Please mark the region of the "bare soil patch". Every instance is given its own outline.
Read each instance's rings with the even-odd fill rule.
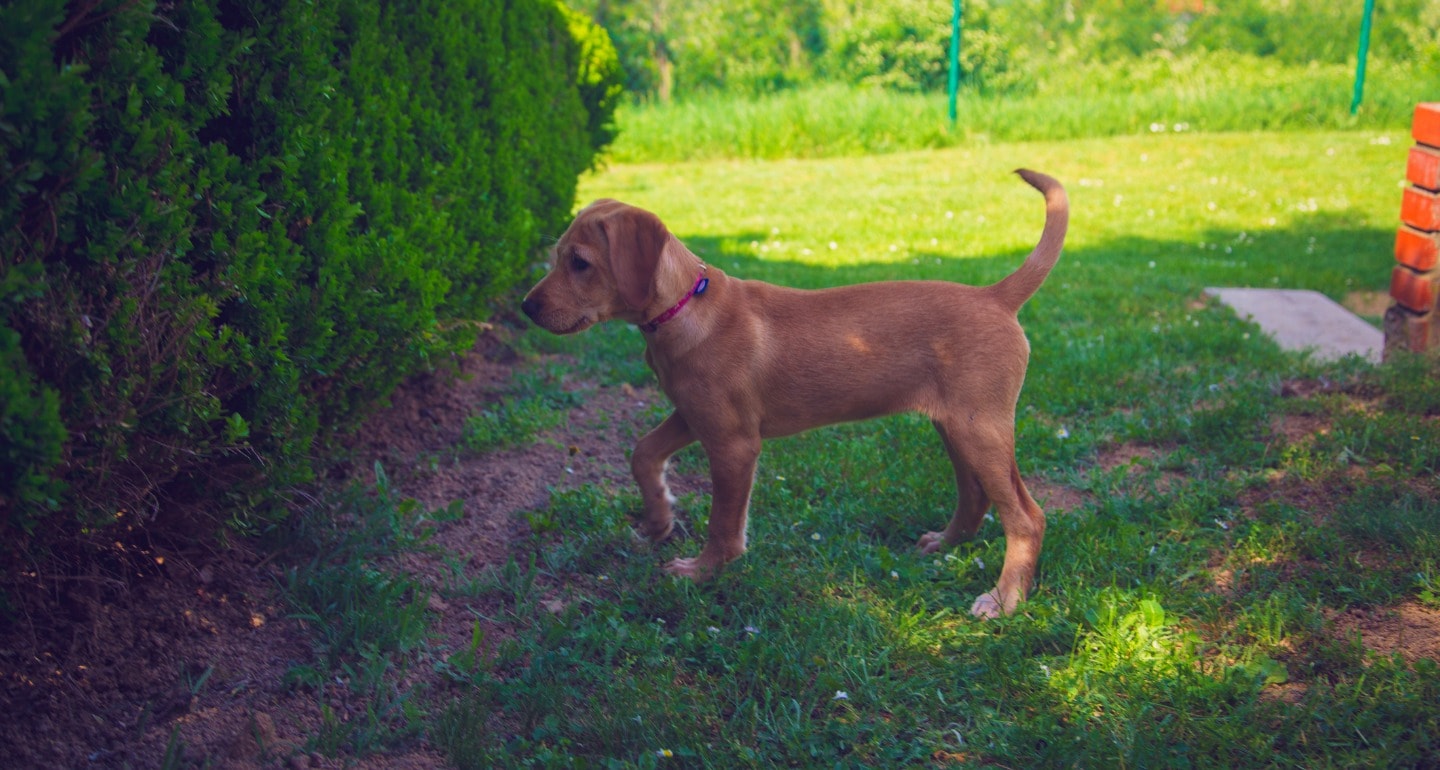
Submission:
[[[278,603],[284,555],[267,556],[243,540],[226,548],[152,543],[136,563],[145,568],[125,582],[104,578],[40,581],[23,593],[22,620],[0,630],[0,708],[7,716],[0,728],[0,767],[158,767],[174,737],[182,766],[320,768],[343,767],[428,768],[445,766],[435,749],[418,742],[402,752],[363,759],[324,757],[301,748],[321,725],[320,694],[285,683],[286,672],[313,659],[309,632]],[[432,542],[460,557],[470,572],[505,562],[528,527],[519,512],[545,507],[551,490],[593,482],[629,483],[627,449],[646,426],[646,408],[661,395],[651,389],[601,388],[581,381],[564,385],[588,393],[565,426],[524,447],[481,456],[456,452],[466,419],[505,394],[517,359],[504,343],[489,334],[473,350],[456,360],[454,370],[415,377],[392,396],[390,407],[371,417],[350,441],[350,460],[333,471],[331,481],[373,483],[375,461],[381,462],[395,489],[432,510],[461,500],[463,516],[440,526]],[[476,617],[464,603],[435,598],[429,608],[439,615],[433,649],[438,656],[467,647]],[[448,568],[438,555],[406,554],[398,566],[434,587]],[[348,688],[335,682],[322,697],[342,722],[359,716],[361,705],[349,703]],[[447,685],[427,670],[434,681],[405,683],[441,698]],[[704,488],[702,481],[675,478],[677,493]],[[505,628],[486,629],[490,639],[505,638]]]
[[[1341,638],[1352,638],[1357,635],[1366,649],[1381,656],[1398,655],[1412,665],[1423,657],[1440,663],[1440,609],[1430,608],[1412,600],[1394,607],[1364,609],[1354,608],[1341,612],[1327,613],[1327,617],[1334,625],[1336,635]]]
[[[1119,468],[1124,468],[1128,478],[1135,482],[1143,480],[1153,481],[1154,491],[1159,494],[1166,494],[1183,484],[1185,475],[1178,471],[1160,468],[1168,450],[1159,447],[1133,442],[1127,442],[1120,445],[1108,448],[1101,452],[1098,458],[1099,467],[1107,471],[1113,471]]]

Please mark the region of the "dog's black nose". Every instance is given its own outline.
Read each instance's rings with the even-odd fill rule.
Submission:
[[[528,297],[522,301],[521,308],[524,313],[534,321],[541,310],[541,303],[534,299]]]

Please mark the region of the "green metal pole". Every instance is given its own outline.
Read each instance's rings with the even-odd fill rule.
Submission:
[[[1352,115],[1357,114],[1363,95],[1372,19],[1374,7],[1374,0],[1365,0],[1362,22],[1358,47],[1357,67],[1352,102],[1350,111]]]
[[[952,36],[950,48],[950,61],[948,85],[949,111],[949,119],[953,126],[957,120],[957,96],[959,80],[959,61],[962,7],[962,0],[954,0],[954,11],[952,19]]]

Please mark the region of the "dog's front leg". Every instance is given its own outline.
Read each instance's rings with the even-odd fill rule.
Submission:
[[[685,420],[676,411],[637,443],[631,458],[632,472],[641,490],[644,512],[639,527],[641,534],[657,543],[667,539],[673,531],[674,514],[671,507],[674,499],[665,481],[665,471],[668,460],[672,455],[695,440]]]
[[[713,494],[706,543],[698,557],[674,559],[665,568],[667,572],[699,581],[710,578],[720,567],[742,555],[746,548],[746,532],[749,502],[761,446],[761,439],[757,435],[753,437],[737,437],[705,445],[711,468]]]

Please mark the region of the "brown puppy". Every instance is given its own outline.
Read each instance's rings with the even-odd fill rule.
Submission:
[[[946,529],[921,536],[918,548],[927,554],[972,536],[993,503],[1008,540],[997,588],[976,598],[971,613],[986,618],[1011,613],[1031,588],[1045,528],[1044,514],[1021,481],[1014,455],[1015,412],[1030,350],[1016,313],[1043,282],[1060,255],[1068,221],[1068,201],[1061,184],[1045,175],[1023,169],[1016,173],[1045,195],[1047,217],[1039,243],[1016,272],[990,287],[975,287],[940,281],[886,282],[808,291],[734,278],[696,258],[652,213],[612,200],[600,200],[582,210],[555,246],[552,269],[523,300],[522,310],[539,325],[558,334],[575,333],[605,320],[618,319],[640,326],[647,342],[646,359],[676,410],[636,445],[631,466],[645,501],[641,532],[658,542],[672,534],[673,514],[664,475],[668,457],[697,439],[708,456],[714,489],[707,541],[698,557],[676,559],[665,566],[668,572],[701,581],[745,551],[748,507],[762,441],[829,424],[910,411],[927,414],[940,434],[954,467],[960,501]]]

